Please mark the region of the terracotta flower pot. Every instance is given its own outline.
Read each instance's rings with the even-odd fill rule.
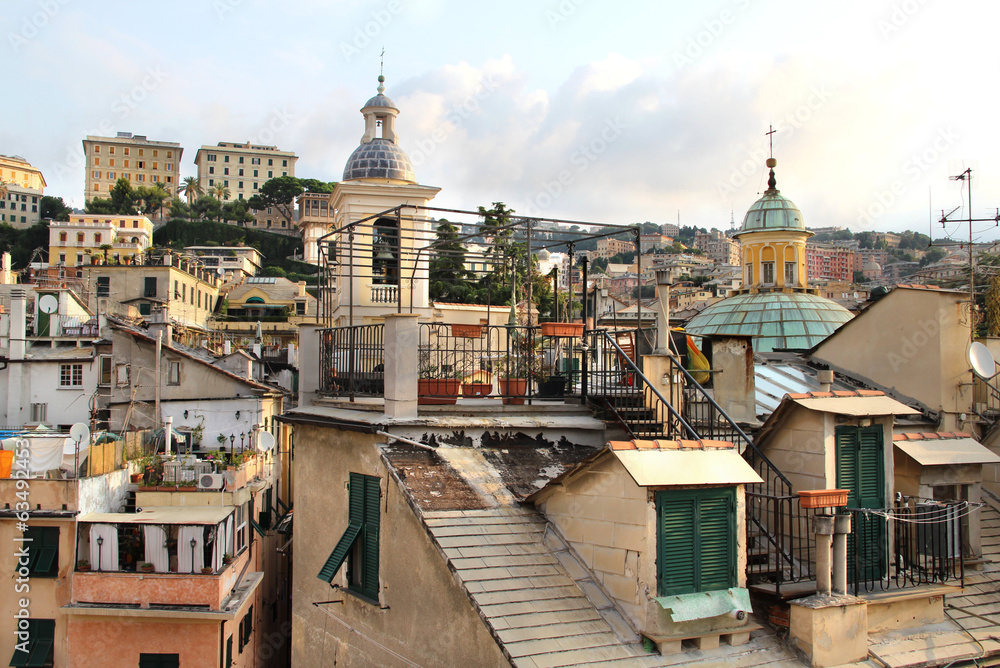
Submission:
[[[466,398],[479,398],[486,397],[492,393],[492,384],[488,383],[464,383],[462,386],[462,396]]]
[[[524,405],[524,396],[527,394],[528,382],[527,378],[508,378],[499,380],[500,386],[500,391],[503,396],[503,404]]]
[[[582,336],[584,327],[583,323],[562,323],[549,322],[541,324],[541,332],[542,336],[557,337],[572,337],[577,338]]]
[[[460,380],[452,378],[448,379],[418,379],[418,405],[448,405],[456,403],[460,387]]]
[[[452,337],[469,338],[481,338],[482,334],[483,326],[476,324],[450,324]]]

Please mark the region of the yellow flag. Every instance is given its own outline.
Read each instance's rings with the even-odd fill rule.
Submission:
[[[687,368],[696,382],[703,385],[709,381],[710,375],[707,371],[711,368],[705,355],[699,349],[690,335],[686,336],[687,342]]]

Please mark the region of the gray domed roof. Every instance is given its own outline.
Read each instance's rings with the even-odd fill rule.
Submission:
[[[371,178],[393,179],[416,183],[415,171],[407,154],[399,147],[389,140],[379,138],[360,145],[351,155],[346,164],[343,175],[343,181]]]
[[[693,334],[705,335],[722,334],[754,337],[753,345],[755,352],[768,352],[777,349],[809,349],[821,342],[841,325],[853,317],[852,313],[835,302],[809,293],[784,293],[773,292],[735,295],[706,308],[686,324],[685,329]]]
[[[747,211],[740,234],[753,231],[776,230],[798,230],[805,231],[804,219],[798,207],[789,199],[781,195],[777,189],[769,189]]]
[[[392,100],[380,92],[379,94],[369,99],[361,109],[372,107],[390,108],[398,111],[398,108]]]

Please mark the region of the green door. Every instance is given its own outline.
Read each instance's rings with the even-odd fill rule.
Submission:
[[[855,509],[885,509],[885,480],[883,430],[881,426],[863,427],[845,427],[836,427],[837,488],[849,490],[847,507]],[[860,579],[870,581],[883,577],[886,571],[887,537],[886,521],[884,517],[855,512],[852,532],[848,540],[848,580],[853,581]]]

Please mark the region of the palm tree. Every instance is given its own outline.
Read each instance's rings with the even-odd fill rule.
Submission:
[[[211,194],[213,194],[220,202],[224,200],[228,200],[231,194],[231,190],[220,183],[210,189]]]
[[[187,201],[189,205],[204,193],[204,189],[199,184],[197,177],[190,176],[184,178],[182,184],[178,190],[179,193],[185,194]]]

